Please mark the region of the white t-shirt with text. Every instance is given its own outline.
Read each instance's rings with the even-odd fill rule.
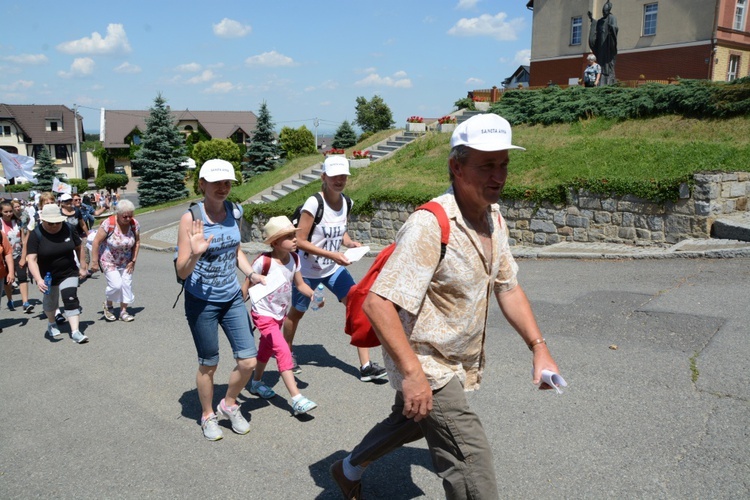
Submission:
[[[336,212],[327,204],[324,197],[324,210],[321,222],[315,226],[310,239],[311,243],[317,247],[329,251],[338,252],[340,248],[347,229],[347,203],[342,198],[342,208]],[[298,251],[301,261],[301,273],[304,278],[322,278],[331,275],[338,269],[339,265],[333,261],[325,257],[308,254],[302,250]],[[318,207],[317,199],[311,195],[304,204],[302,210],[314,217]]]

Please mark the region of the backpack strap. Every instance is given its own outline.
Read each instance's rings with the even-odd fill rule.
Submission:
[[[265,252],[261,254],[261,258],[263,259],[261,273],[261,275],[266,276],[267,276],[271,266],[272,260],[271,253],[269,252]]]
[[[442,261],[445,256],[446,251],[450,235],[450,222],[445,211],[445,210],[441,204],[435,201],[430,201],[420,206],[415,210],[426,210],[432,213],[436,218],[439,224],[441,231],[441,245],[440,258],[439,262]]]
[[[309,235],[310,237],[315,226],[319,224],[322,220],[324,211],[325,204],[322,196],[320,192],[317,192],[313,195],[316,199],[318,204],[316,210],[314,217],[313,224],[310,231]]]

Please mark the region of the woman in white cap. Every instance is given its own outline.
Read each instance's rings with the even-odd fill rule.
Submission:
[[[251,283],[266,282],[262,277],[253,272],[251,265],[240,246],[241,236],[239,223],[243,215],[240,207],[227,201],[235,176],[233,165],[226,160],[212,159],[202,165],[199,175],[199,186],[204,195],[203,201],[198,204],[201,216],[194,219],[192,209],[182,215],[179,225],[177,258],[175,263],[178,276],[185,281],[185,313],[197,351],[199,368],[196,377],[197,389],[202,409],[201,427],[205,438],[213,441],[221,439],[223,434],[213,409],[214,376],[219,360],[218,328],[220,324],[232,347],[236,365],[230,375],[225,395],[216,408],[218,413],[229,418],[234,432],[244,435],[250,431],[249,424],[242,414],[236,398],[248,382],[256,365],[257,352],[252,334],[250,319],[244,304],[236,272],[237,267],[250,278]]]
[[[346,268],[351,263],[340,250],[341,245],[351,248],[362,244],[351,239],[347,230],[347,220],[351,206],[351,200],[343,194],[350,173],[348,160],[342,156],[328,156],[323,164],[324,170],[322,177],[322,191],[308,198],[302,207],[301,213],[298,223],[297,244],[301,262],[301,272],[306,284],[314,290],[319,284],[324,284],[344,305],[349,290],[355,283],[351,275]],[[310,299],[294,287],[291,308],[284,323],[284,336],[291,348],[298,324],[310,304]],[[360,380],[367,382],[386,378],[387,374],[385,369],[370,360],[368,349],[357,347],[360,364]],[[302,372],[293,354],[293,373]],[[323,210],[319,222],[315,225],[315,215],[319,213],[321,202]]]
[[[43,309],[48,320],[47,334],[53,339],[58,338],[61,333],[57,326],[55,316],[60,294],[62,298],[64,314],[71,327],[71,338],[79,344],[88,342],[88,338],[79,331],[79,317],[81,310],[77,292],[79,280],[86,276],[86,264],[83,260],[79,267],[74,256],[80,254],[82,241],[76,230],[65,223],[66,217],[55,204],[45,204],[40,213],[40,225],[29,234],[27,256],[28,267],[39,289],[43,294]],[[44,279],[48,272],[51,276],[51,285],[48,287]]]

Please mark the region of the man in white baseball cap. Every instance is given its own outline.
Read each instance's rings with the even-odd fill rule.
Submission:
[[[433,200],[442,206],[450,223],[450,238],[445,255],[441,258],[441,231],[437,218],[429,211],[419,210],[410,216],[397,234],[395,249],[372,286],[363,308],[382,342],[385,365],[391,384],[397,391],[390,415],[369,432],[347,457],[334,463],[329,471],[346,498],[361,498],[361,477],[369,463],[409,442],[425,437],[437,472],[442,480],[448,498],[499,498],[491,447],[478,416],[469,406],[464,393],[479,388],[485,364],[484,344],[491,293],[495,297],[508,322],[515,328],[532,353],[532,383],[546,389],[552,388],[541,381],[542,369],[559,373],[532,312],[530,304],[517,279],[517,266],[510,251],[505,222],[496,204],[507,178],[510,149],[524,149],[513,144],[510,124],[495,114],[475,115],[457,127],[452,135],[449,162],[451,185],[447,192]]]

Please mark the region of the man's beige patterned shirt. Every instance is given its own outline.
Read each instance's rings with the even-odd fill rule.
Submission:
[[[455,375],[460,379],[466,391],[479,388],[485,361],[484,348],[486,322],[489,304],[495,290],[508,291],[517,285],[517,266],[510,252],[505,222],[497,205],[492,205],[488,215],[492,229],[492,255],[491,262],[485,257],[481,241],[477,234],[464,220],[457,205],[451,188],[435,200],[444,207],[450,222],[450,238],[444,259],[439,264],[440,246],[440,228],[434,215],[427,211],[417,211],[410,216],[397,235],[397,246],[370,290],[399,306],[399,315],[410,344],[417,355],[433,390],[443,387]],[[384,361],[392,386],[400,391],[403,379],[393,361],[383,348]]]

